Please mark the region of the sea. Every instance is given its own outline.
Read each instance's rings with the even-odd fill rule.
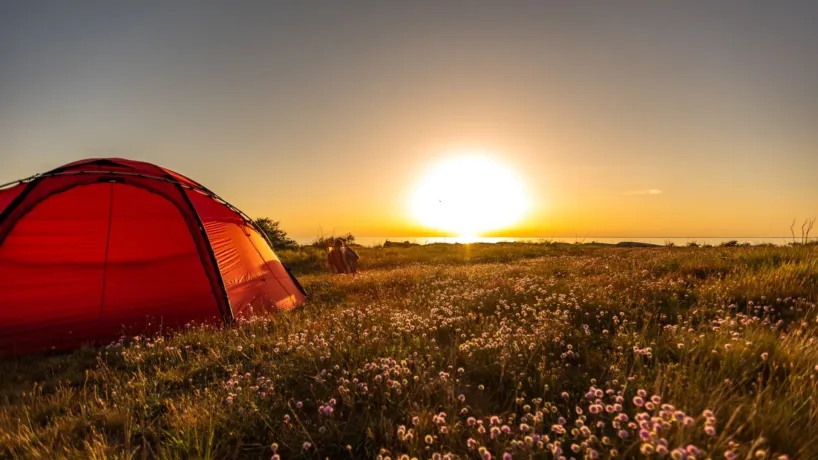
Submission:
[[[363,236],[355,238],[355,243],[368,247],[383,245],[386,241],[395,242],[409,242],[423,245],[437,243],[458,243],[462,244],[479,243],[523,242],[533,243],[553,242],[573,244],[594,243],[616,244],[622,242],[631,242],[646,243],[665,246],[671,243],[677,246],[684,246],[693,243],[716,246],[726,242],[735,241],[739,243],[752,245],[769,244],[780,246],[784,246],[793,242],[793,237],[667,237],[599,237],[591,236],[557,237],[550,236],[534,237],[490,237],[472,236],[450,237],[386,236]],[[298,243],[304,245],[310,244],[316,238],[294,238]],[[817,241],[818,238],[810,238],[810,241]],[[795,240],[800,242],[800,237]]]

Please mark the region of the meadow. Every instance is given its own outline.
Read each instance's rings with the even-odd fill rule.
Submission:
[[[616,248],[589,245],[503,244],[361,249],[361,275],[331,275],[323,271],[321,253],[313,250],[281,252],[311,297],[303,308],[223,329],[193,328],[172,336],[137,339],[99,349],[85,349],[63,355],[0,360],[0,458],[259,458],[501,459],[516,458],[760,458],[818,459],[818,247]]]

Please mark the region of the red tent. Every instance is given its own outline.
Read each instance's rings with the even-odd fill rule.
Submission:
[[[84,344],[110,343],[125,335],[151,333],[195,323],[231,324],[237,319],[272,310],[293,308],[304,302],[305,292],[274,253],[267,239],[251,219],[200,184],[170,170],[142,162],[114,158],[85,160],[72,163],[0,189],[0,355],[76,348]]]

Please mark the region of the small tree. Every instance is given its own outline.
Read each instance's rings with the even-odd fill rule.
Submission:
[[[336,239],[340,239],[344,241],[347,245],[353,245],[355,241],[355,236],[351,233],[347,233],[346,235],[340,236],[319,236],[310,244],[314,247],[321,248],[325,248],[329,247],[334,246]]]
[[[802,226],[802,244],[808,244],[810,239],[809,235],[814,226],[816,219],[814,218],[812,219],[806,219]]]
[[[806,219],[803,223],[801,227],[801,233],[800,242],[796,240],[796,236],[794,230],[796,220],[794,219],[790,228],[793,240],[792,245],[796,245],[800,244],[805,245],[810,243],[810,233],[814,227],[815,223],[818,218],[811,219]]]
[[[296,241],[288,237],[286,232],[280,228],[280,222],[265,217],[254,220],[255,222],[266,235],[275,250],[293,249],[297,249],[298,245]]]

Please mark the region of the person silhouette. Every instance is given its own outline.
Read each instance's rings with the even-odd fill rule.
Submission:
[[[357,274],[358,268],[358,262],[360,257],[356,251],[345,242],[343,242],[344,256],[349,271],[353,276]]]
[[[356,275],[358,270],[359,255],[341,238],[335,238],[333,246],[328,247],[328,263],[332,273],[346,273]]]

